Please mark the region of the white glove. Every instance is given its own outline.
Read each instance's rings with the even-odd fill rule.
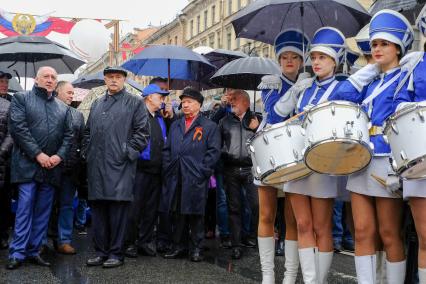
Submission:
[[[369,84],[375,78],[380,74],[380,70],[377,64],[368,64],[362,68],[354,74],[350,76],[348,80],[349,80],[356,89],[360,92],[361,92],[363,88]]]
[[[388,191],[394,194],[399,194],[399,190],[401,187],[401,185],[399,177],[395,175],[388,175],[388,176],[386,179],[386,187]]]

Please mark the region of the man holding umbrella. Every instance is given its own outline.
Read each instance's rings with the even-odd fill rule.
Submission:
[[[174,248],[163,257],[171,259],[182,257],[185,251],[183,236],[187,233],[189,224],[191,247],[191,261],[198,262],[203,260],[201,249],[204,234],[204,227],[203,222],[208,189],[208,181],[213,172],[214,167],[220,156],[220,134],[215,123],[200,115],[200,109],[204,99],[201,93],[188,87],[180,97],[184,116],[172,124],[166,144],[163,151],[163,172],[164,180],[160,205],[160,212],[173,212],[175,229],[174,234]]]
[[[91,202],[93,221],[93,238],[96,253],[95,257],[87,260],[87,266],[102,266],[107,269],[123,265],[124,253],[123,248],[127,216],[132,201],[137,162],[140,152],[148,145],[149,129],[147,112],[142,98],[128,93],[124,87],[127,72],[119,67],[106,67],[104,71],[105,81],[107,88],[105,95],[95,100],[92,104],[83,139],[83,149],[82,153],[87,162],[88,184],[88,198]]]

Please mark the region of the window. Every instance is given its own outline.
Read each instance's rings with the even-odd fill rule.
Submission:
[[[209,36],[209,47],[214,48],[215,40],[215,35],[213,34]]]
[[[231,29],[227,29],[227,49],[230,50],[231,50],[232,44],[232,34]]]
[[[269,48],[268,47],[264,47],[263,50],[263,57],[264,57],[268,58],[269,56]]]
[[[241,44],[240,42],[240,38],[237,38],[236,41],[236,45],[237,49],[239,49]]]
[[[178,45],[178,36],[175,36],[174,40],[174,44],[177,45]]]
[[[208,12],[206,9],[204,12],[204,30],[206,30],[208,26],[208,21],[207,23],[208,17]]]
[[[201,42],[201,46],[206,46],[207,44],[207,39],[205,38],[203,38]]]
[[[198,35],[200,32],[200,15],[198,15],[197,18],[197,24],[196,22],[197,26],[197,31],[196,29]]]
[[[216,7],[214,4],[211,9],[212,11],[211,20],[211,24],[213,25],[215,24],[216,12]]]
[[[232,14],[232,0],[228,0],[228,16]]]
[[[194,28],[194,23],[192,19],[190,22],[190,38],[191,38],[195,35],[193,34]]]
[[[221,43],[221,34],[219,30],[217,33],[217,48],[222,48]]]

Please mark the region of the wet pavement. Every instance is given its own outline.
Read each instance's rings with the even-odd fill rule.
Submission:
[[[88,267],[84,264],[87,258],[93,256],[93,252],[89,236],[75,235],[74,244],[78,253],[72,256],[62,255],[49,251],[46,257],[53,265],[49,268],[44,268],[26,263],[17,270],[9,271],[4,268],[7,261],[7,251],[0,251],[0,283],[121,283],[198,283],[260,283],[261,277],[259,260],[257,249],[249,248],[244,249],[244,254],[242,260],[232,260],[230,256],[231,250],[219,248],[217,240],[209,240],[205,243],[208,249],[205,253],[205,261],[200,263],[193,263],[186,259],[168,260],[164,259],[160,256],[154,257],[140,256],[136,259],[126,259],[125,265],[114,269],[104,269],[100,267]],[[335,255],[329,276],[328,283],[356,283],[353,256],[339,253]],[[276,283],[281,283],[284,271],[284,257],[276,257]],[[299,271],[298,283],[303,283]]]

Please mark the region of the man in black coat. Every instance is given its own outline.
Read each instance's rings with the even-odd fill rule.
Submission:
[[[9,79],[11,79],[11,74],[0,70],[0,221],[0,249],[4,249],[8,248],[8,230],[11,225],[12,216],[11,211],[11,192],[9,172],[10,172],[10,162],[9,158],[13,143],[12,139],[9,133],[8,128],[9,110],[10,104],[8,90]]]
[[[10,247],[8,269],[16,269],[26,258],[36,264],[43,266],[51,266],[45,261],[39,256],[39,250],[46,232],[54,194],[54,187],[59,187],[61,183],[62,169],[61,164],[68,152],[72,138],[71,118],[69,114],[69,108],[55,97],[55,89],[57,82],[57,73],[52,67],[42,67],[38,70],[35,80],[35,85],[31,91],[15,94],[11,103],[9,129],[14,142],[11,164],[11,182],[18,184],[19,195],[14,234]]]
[[[163,151],[163,185],[159,211],[166,212],[172,212],[174,216],[174,248],[166,254],[164,258],[176,258],[184,255],[185,249],[183,236],[190,230],[191,254],[191,260],[197,262],[203,259],[201,249],[204,236],[204,216],[208,190],[208,182],[214,167],[220,156],[220,134],[216,124],[210,120],[200,115],[200,110],[203,100],[202,94],[193,89],[187,88],[180,97],[184,116],[174,122],[171,126],[166,144]]]
[[[219,127],[222,138],[222,158],[224,166],[224,182],[229,215],[229,224],[231,233],[232,251],[232,259],[241,259],[241,235],[242,227],[241,223],[243,210],[243,204],[241,191],[244,190],[248,200],[252,214],[252,227],[257,228],[258,210],[258,200],[257,187],[253,184],[254,179],[252,173],[252,162],[246,146],[247,141],[253,137],[259,125],[259,121],[253,112],[250,111],[250,97],[244,90],[234,90],[231,94],[231,112],[219,121]]]
[[[96,251],[96,257],[87,260],[87,266],[97,266],[101,265],[106,268],[116,267],[122,265],[124,260],[124,240],[127,216],[133,197],[137,160],[140,154],[148,144],[149,134],[149,128],[147,112],[142,98],[129,93],[124,89],[124,84],[127,73],[124,69],[117,67],[107,67],[104,72],[107,89],[106,94],[93,102],[85,130],[83,146],[83,155],[87,162],[88,184],[88,198],[91,202],[94,246]]]

